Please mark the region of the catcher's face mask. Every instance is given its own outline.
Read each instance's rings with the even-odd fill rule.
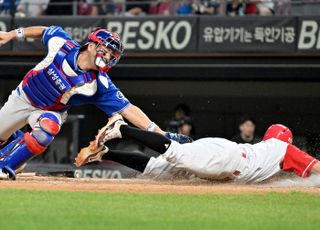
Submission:
[[[95,65],[99,68],[99,71],[105,72],[116,64],[120,58],[117,54],[118,53],[113,52],[112,50],[102,46],[99,44],[97,44],[96,49]]]
[[[95,64],[99,67],[99,71],[105,72],[112,67],[115,66],[120,59],[123,53],[124,49],[122,44],[120,40],[120,36],[116,33],[106,30],[102,29],[98,29],[92,33],[88,36],[88,42],[93,42],[97,44],[97,51],[95,60]],[[108,53],[110,57],[108,61],[106,57],[107,56],[109,56],[105,54]]]

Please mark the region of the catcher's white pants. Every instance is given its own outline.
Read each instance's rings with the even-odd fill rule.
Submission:
[[[0,112],[0,140],[3,141],[7,140],[14,132],[28,124],[33,128],[37,126],[37,120],[41,114],[48,112],[52,113],[60,120],[61,124],[64,122],[67,116],[67,112],[63,113],[49,111],[45,111],[32,106],[24,93],[20,84],[17,89],[13,90],[7,101],[1,109]]]
[[[228,140],[220,138],[203,138],[192,143],[184,144],[180,144],[173,141],[163,157],[176,168],[185,169],[193,173],[200,178],[211,179],[223,179],[227,178],[234,179],[238,178],[247,165],[246,159],[242,155],[241,151],[237,144]]]

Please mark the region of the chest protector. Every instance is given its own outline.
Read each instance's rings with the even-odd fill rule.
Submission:
[[[64,72],[62,67],[64,61],[66,62],[65,58],[69,53],[75,49],[77,49],[76,44],[68,40],[59,50],[55,56],[52,62],[46,67],[40,70],[36,70],[32,69],[25,76],[22,84],[24,93],[26,94],[32,105],[43,110],[59,111],[63,111],[67,110],[69,106],[62,102],[61,100],[64,94],[71,90],[72,88],[80,86],[87,83],[91,82],[96,79],[97,75],[95,71],[89,71],[76,76],[69,76]]]

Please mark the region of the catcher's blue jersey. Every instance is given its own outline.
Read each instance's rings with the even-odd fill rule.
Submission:
[[[84,71],[79,68],[77,64],[77,59],[80,52],[80,45],[71,39],[69,35],[60,27],[56,26],[52,26],[44,30],[42,40],[47,49],[47,56],[33,69],[26,75],[23,84],[23,89],[32,104],[37,107],[46,110],[65,111],[71,106],[85,104],[93,104],[110,116],[123,110],[130,105],[129,101],[113,83],[107,74],[96,71]]]

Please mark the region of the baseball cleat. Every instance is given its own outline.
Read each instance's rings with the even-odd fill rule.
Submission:
[[[106,126],[105,126],[100,130],[99,131],[95,139],[96,143],[96,146],[100,146],[104,144],[106,142],[116,138],[122,138],[122,136],[120,130],[120,126],[123,125],[127,125],[127,123],[125,122],[120,114],[117,114],[115,115],[109,119],[109,121]]]

